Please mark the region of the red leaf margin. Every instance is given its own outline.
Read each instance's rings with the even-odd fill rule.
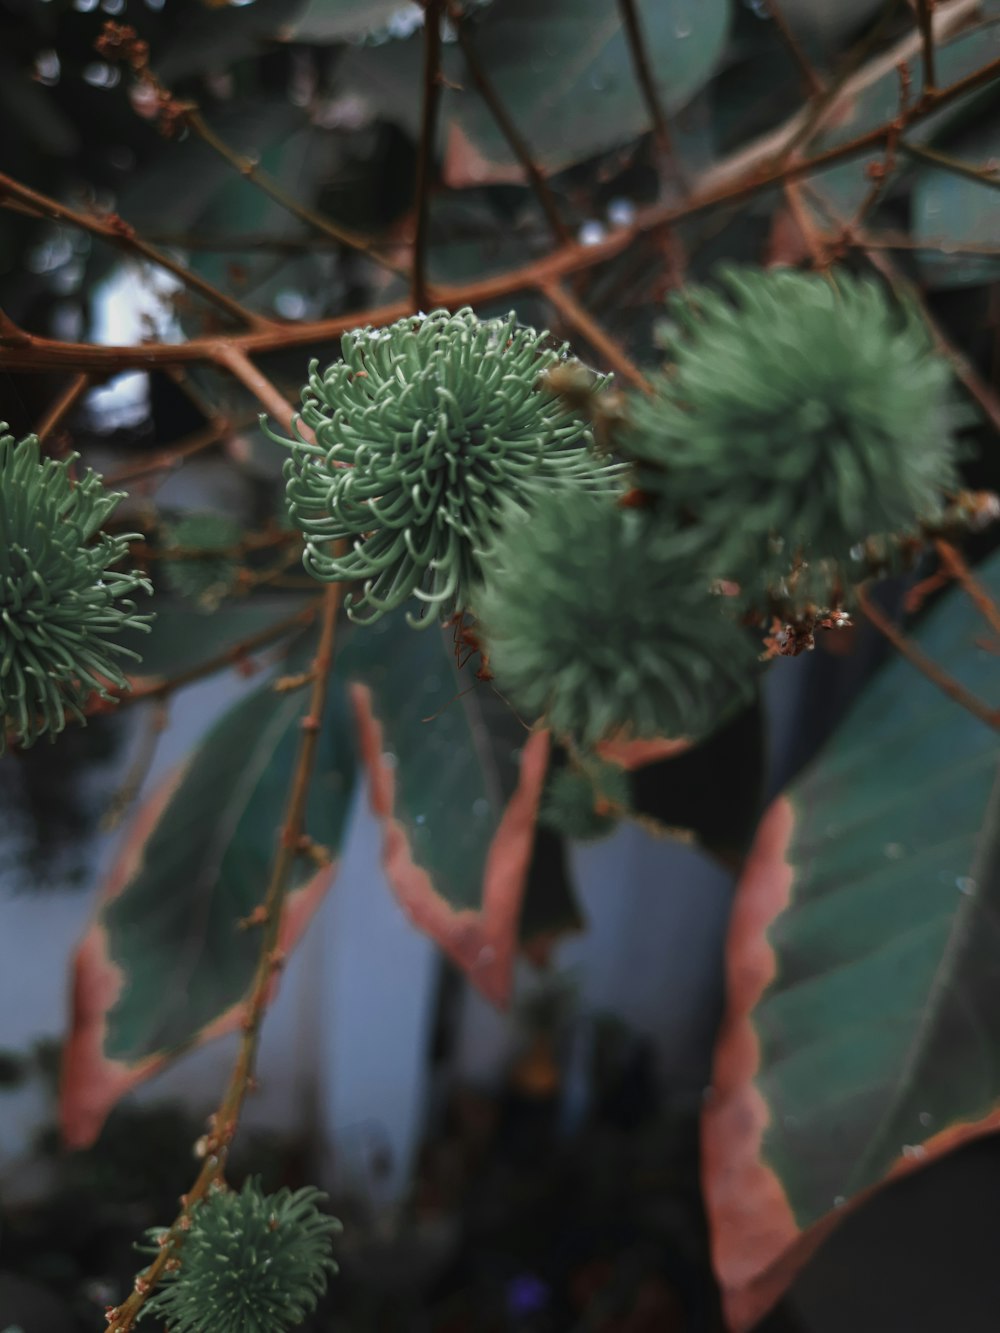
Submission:
[[[395,773],[383,760],[383,729],[372,707],[372,692],[364,685],[356,682],[349,687],[356,718],[361,757],[368,773],[371,806],[383,824],[383,868],[401,906],[416,927],[426,933],[461,967],[484,996],[501,1009],[509,1005],[520,910],[533,846],[539,805],[549,759],[550,735],[545,729],[533,732],[522,749],[519,782],[502,816],[487,855],[480,910],[456,909],[436,890],[428,873],[415,862],[407,832],[395,815]]]
[[[779,797],[764,815],[737,889],[726,944],[726,1008],[715,1052],[711,1090],[702,1115],[702,1185],[708,1215],[714,1268],[721,1289],[724,1312],[730,1333],[747,1333],[781,1299],[798,1273],[842,1220],[890,1182],[918,1170],[968,1142],[1000,1130],[1000,1107],[978,1121],[953,1124],[924,1140],[920,1156],[898,1157],[879,1182],[847,1200],[843,1206],[804,1229],[798,1225],[779,1177],[764,1163],[761,1148],[770,1117],[768,1106],[754,1081],[760,1069],[759,1043],[753,1023],[753,1011],[776,973],[776,957],[767,937],[770,927],[791,901],[795,870],[786,857],[797,819],[794,804],[788,797]]]
[[[70,1149],[85,1149],[95,1142],[112,1107],[128,1092],[164,1068],[181,1052],[174,1050],[148,1056],[133,1064],[108,1058],[104,1053],[108,1015],[127,983],[127,976],[110,956],[107,933],[101,921],[101,911],[125,889],[142,865],[145,846],[159,819],[188,772],[190,761],[179,765],[142,805],[129,826],[113,865],[93,919],[75,953],[72,966],[69,1033],[62,1057],[59,1099],[59,1125],[63,1144]],[[280,951],[287,954],[295,946],[333,881],[338,866],[335,860],[286,897],[278,943]],[[244,998],[221,1013],[182,1048],[185,1052],[241,1028],[247,1006]],[[272,1001],[278,985],[276,974],[267,1001]]]

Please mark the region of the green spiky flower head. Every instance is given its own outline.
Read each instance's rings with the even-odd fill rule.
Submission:
[[[180,596],[190,600],[206,612],[214,610],[236,584],[240,570],[239,562],[230,552],[240,541],[242,530],[240,523],[231,516],[207,512],[192,512],[164,526],[164,538],[167,548],[177,548],[177,554],[164,561],[164,575],[167,586]]]
[[[125,629],[148,630],[151,616],[138,614],[130,595],[138,590],[151,591],[148,581],[139,574],[113,568],[128,554],[128,544],[137,534],[109,534],[100,530],[123,496],[106,490],[99,475],[87,468],[75,479],[72,470],[75,456],[61,461],[41,457],[39,442],[33,434],[17,442],[0,422],[0,740],[0,754],[9,742],[27,748],[45,733],[52,737],[63,730],[68,718],[85,721],[84,706],[93,694],[111,702],[128,684],[119,660],[138,656],[114,640]]]
[[[704,734],[749,691],[755,670],[755,653],[748,639],[710,588],[700,547],[690,534],[678,533],[669,538],[651,529],[647,514],[618,506],[612,497],[585,492],[555,491],[537,503],[530,516],[512,514],[497,539],[489,563],[490,575],[476,609],[497,686],[528,719],[543,717],[559,737],[569,737],[587,747],[620,734],[638,738],[698,736]]]
[[[316,1207],[325,1196],[311,1188],[265,1195],[254,1178],[238,1192],[214,1192],[194,1210],[193,1223],[180,1251],[180,1268],[166,1275],[163,1284],[142,1311],[163,1320],[173,1333],[281,1333],[299,1324],[315,1307],[336,1267],[331,1255],[331,1237],[341,1229],[339,1223]]]
[[[590,841],[609,836],[631,804],[628,775],[619,767],[596,758],[589,758],[586,765],[569,764],[554,771],[545,784],[538,822],[574,840]]]
[[[828,277],[785,270],[731,270],[722,271],[720,289],[694,289],[675,298],[667,341],[673,364],[648,398],[637,396],[630,406],[631,426],[619,438],[624,453],[639,460],[641,486],[659,497],[663,509],[705,530],[719,576],[760,587],[806,561],[822,583],[836,583],[850,566],[852,549],[868,538],[913,531],[919,520],[939,514],[943,491],[955,487],[954,447],[947,404],[950,375],[914,307],[892,303],[879,284],[838,271]]]
[[[312,363],[300,418],[314,435],[314,444],[298,436],[286,465],[287,493],[292,519],[306,538],[305,567],[320,580],[361,580],[363,595],[347,607],[356,619],[371,621],[413,596],[425,605],[415,623],[428,624],[467,605],[503,501],[525,507],[554,485],[607,486],[616,469],[591,455],[589,427],[540,383],[543,372],[567,358],[566,347],[552,347],[548,334],[519,326],[513,313],[503,319],[479,320],[469,308],[452,314],[444,310],[404,319],[384,329],[364,328],[342,337],[343,359],[321,371]],[[336,542],[346,543],[343,554],[332,550]]]

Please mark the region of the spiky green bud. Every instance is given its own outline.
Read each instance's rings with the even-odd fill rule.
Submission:
[[[17,442],[0,422],[0,743],[0,754],[10,742],[25,748],[47,733],[51,738],[64,729],[68,718],[85,721],[85,705],[93,694],[111,702],[129,683],[119,664],[120,657],[139,660],[137,654],[115,642],[114,636],[124,629],[148,630],[151,616],[138,614],[128,595],[151,587],[141,574],[112,569],[128,554],[128,545],[138,534],[109,534],[100,530],[123,496],[105,489],[100,475],[86,468],[74,479],[74,457],[60,461],[41,457],[39,442],[33,434]]]
[[[814,596],[850,577],[851,550],[867,538],[912,531],[920,520],[939,514],[943,492],[955,486],[954,446],[947,403],[950,371],[934,350],[917,310],[890,302],[880,284],[838,271],[828,277],[785,270],[729,270],[720,273],[722,290],[696,288],[675,297],[670,306],[675,321],[666,339],[673,363],[649,398],[636,395],[630,404],[631,426],[618,437],[625,454],[639,460],[640,486],[659,497],[661,510],[702,528],[718,575],[758,589],[807,561],[811,577],[798,579],[801,590]]]
[[[206,512],[186,514],[175,522],[163,525],[163,538],[169,555],[170,548],[179,548],[179,555],[164,561],[164,579],[171,591],[196,603],[201,610],[212,611],[233,588],[239,576],[240,563],[230,552],[241,540],[242,527],[236,519],[226,515]],[[196,557],[185,555],[186,551],[203,552]]]
[[[696,536],[679,532],[666,539],[642,512],[618,508],[612,496],[556,490],[535,505],[530,517],[511,512],[490,556],[488,580],[475,608],[498,687],[528,719],[543,717],[556,733],[588,746],[620,734],[642,738],[704,735],[749,688],[755,671],[755,650],[710,588]]]
[[[597,759],[590,759],[585,766],[568,765],[554,771],[546,783],[539,814],[540,823],[572,839],[586,841],[599,839],[613,832],[621,817],[629,809],[630,795],[628,776],[621,768]]]
[[[151,1314],[167,1324],[172,1333],[282,1333],[300,1323],[314,1309],[336,1267],[330,1252],[332,1236],[341,1230],[337,1220],[319,1211],[316,1203],[326,1197],[312,1187],[265,1196],[257,1180],[250,1179],[239,1192],[214,1192],[193,1211],[193,1223],[180,1251],[180,1268],[166,1275],[160,1288],[143,1308],[143,1315]]]
[[[362,596],[345,602],[354,618],[370,622],[413,596],[426,605],[414,623],[426,625],[467,605],[504,500],[525,507],[554,485],[606,486],[615,469],[596,461],[589,450],[589,428],[539,383],[544,371],[566,359],[567,347],[551,347],[548,334],[518,326],[515,315],[482,321],[469,309],[410,317],[384,329],[364,328],[342,337],[343,359],[320,372],[312,362],[300,419],[313,432],[315,443],[294,439],[286,469],[288,503],[294,522],[306,537],[305,566],[318,580],[361,580]],[[342,556],[332,550],[338,540],[350,544]]]

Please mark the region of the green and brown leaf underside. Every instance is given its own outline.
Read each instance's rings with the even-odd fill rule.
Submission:
[[[740,883],[731,923],[727,956],[728,1008],[716,1054],[713,1093],[705,1113],[705,1186],[714,1236],[715,1262],[733,1329],[747,1329],[774,1303],[829,1230],[878,1186],[1000,1125],[1000,797],[997,786],[997,733],[950,701],[901,658],[885,666],[826,749],[765,816]],[[954,590],[927,616],[916,637],[935,661],[994,707],[1000,704],[996,649],[971,602]],[[994,597],[1000,592],[1000,556],[980,571]]]

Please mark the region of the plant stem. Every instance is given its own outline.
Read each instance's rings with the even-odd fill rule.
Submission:
[[[441,23],[444,10],[444,0],[424,0],[424,50],[422,114],[415,183],[415,208],[416,220],[412,259],[411,286],[412,310],[428,311],[431,303],[427,279],[430,180],[433,166],[438,113],[441,91],[440,71]]]
[[[864,586],[860,584],[856,590],[860,606],[865,616],[899,653],[948,697],[993,729],[1000,731],[1000,709],[993,709],[974,695],[941,668],[929,657],[894,624],[871,601]]]
[[[109,1333],[128,1333],[169,1263],[180,1252],[193,1209],[223,1176],[226,1157],[237,1128],[244,1102],[252,1082],[261,1026],[281,961],[278,947],[284,903],[305,828],[305,813],[331,676],[336,622],[343,586],[331,583],[324,592],[319,644],[313,666],[312,685],[307,715],[301,721],[302,732],[283,824],[261,912],[261,939],[257,965],[247,1000],[240,1045],[225,1093],[212,1119],[204,1163],[192,1188],[183,1198],[181,1210],[157,1256],[137,1279],[135,1289],[118,1308],[108,1313]]]

